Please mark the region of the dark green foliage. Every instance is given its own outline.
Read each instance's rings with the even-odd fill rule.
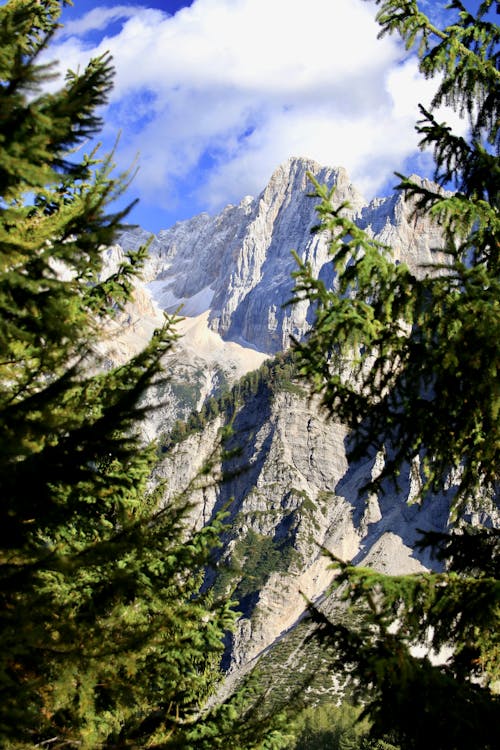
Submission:
[[[450,563],[446,573],[431,573],[409,576],[387,576],[335,560],[339,573],[334,584],[350,607],[353,617],[350,627],[326,617],[311,606],[312,617],[319,625],[316,636],[334,646],[335,658],[331,661],[334,668],[343,670],[346,662],[362,680],[357,687],[353,684],[354,694],[358,699],[370,701],[367,708],[375,732],[382,735],[390,729],[405,748],[423,748],[431,743],[440,748],[494,748],[496,741],[496,720],[500,707],[499,697],[493,692],[498,678],[498,615],[500,592],[498,569],[466,578],[461,567]],[[441,648],[448,650],[445,660],[437,658]],[[415,658],[414,648],[423,650],[422,658]]]
[[[294,750],[301,748],[341,748],[345,750],[400,750],[386,740],[372,740],[368,738],[369,721],[360,719],[361,709],[353,707],[346,699],[347,687],[345,681],[332,674],[330,663],[333,651],[330,645],[311,637],[313,624],[305,617],[285,634],[269,649],[264,652],[252,672],[243,677],[237,693],[226,701],[224,708],[226,715],[234,714],[231,732],[244,748],[273,747]],[[256,727],[270,725],[274,727],[268,738],[273,744],[255,745]],[[340,618],[346,623],[345,612]]]
[[[335,682],[325,660],[326,650],[316,642],[310,642],[305,648],[305,639],[310,630],[310,623],[303,621],[283,636],[270,650],[266,650],[259,658],[259,662],[251,672],[243,676],[236,692],[226,700],[222,708],[222,715],[230,717],[228,732],[238,748],[250,749],[289,750],[294,747],[300,728],[295,721],[305,707],[335,694]],[[207,744],[207,750],[217,747],[225,750],[228,746],[214,732],[212,745]],[[271,728],[264,740],[258,740],[262,726]]]
[[[297,273],[297,292],[318,304],[315,328],[302,349],[302,370],[311,376],[326,405],[355,428],[356,455],[385,445],[389,459],[379,482],[396,471],[402,463],[420,455],[427,487],[444,488],[452,472],[459,479],[458,500],[474,499],[480,491],[495,493],[500,459],[498,363],[500,358],[499,198],[500,170],[497,153],[491,150],[498,137],[498,88],[500,79],[493,51],[499,40],[498,28],[482,18],[474,19],[455,1],[451,7],[461,10],[458,22],[438,33],[413,2],[381,2],[380,20],[384,33],[397,29],[411,45],[417,32],[422,37],[421,66],[426,75],[446,73],[436,96],[436,104],[444,100],[460,108],[469,116],[473,135],[469,142],[458,138],[426,112],[417,129],[423,136],[422,147],[433,147],[436,161],[435,178],[440,185],[455,184],[457,192],[450,194],[402,179],[400,188],[415,198],[418,208],[439,222],[445,237],[446,262],[426,269],[426,276],[417,278],[404,266],[393,263],[389,249],[376,244],[343,215],[344,206],[334,207],[329,192],[318,185],[320,228],[332,232],[332,254],[339,281],[338,295],[331,292],[303,266]],[[345,379],[338,357],[349,356],[352,375]],[[492,3],[483,3],[480,10],[485,11]],[[462,91],[463,81],[474,81]],[[467,39],[470,49],[462,51]]]
[[[302,264],[296,275],[296,294],[316,304],[316,319],[310,337],[297,348],[303,373],[308,376],[328,409],[352,428],[351,459],[382,450],[386,458],[383,472],[369,487],[379,491],[387,478],[396,481],[401,468],[410,465],[421,474],[423,499],[430,490],[448,492],[452,504],[451,535],[427,535],[422,544],[433,545],[446,568],[443,573],[390,577],[334,561],[339,573],[335,583],[358,619],[356,627],[347,627],[310,608],[320,625],[320,635],[336,648],[335,667],[344,670],[346,662],[357,676],[376,735],[382,736],[389,728],[404,749],[436,747],[445,750],[495,747],[499,712],[499,534],[489,529],[488,513],[498,507],[500,453],[499,412],[500,319],[499,119],[498,27],[490,21],[493,2],[477,3],[473,14],[457,0],[448,5],[450,24],[438,29],[412,0],[376,0],[383,34],[397,32],[419,56],[422,74],[440,80],[433,107],[446,102],[468,119],[471,128],[468,138],[458,137],[425,108],[417,127],[423,148],[432,148],[435,161],[435,187],[400,176],[399,188],[414,201],[416,216],[424,215],[439,224],[444,238],[443,262],[426,267],[417,275],[393,262],[390,251],[360,231],[334,202],[334,193],[315,183],[321,230],[330,231],[332,260],[339,284],[333,291],[312,277],[310,269]],[[484,524],[472,529],[466,524],[471,507],[481,511]],[[448,650],[447,661],[436,664],[435,657],[443,646]],[[421,659],[411,650],[418,645],[424,650]]]
[[[237,410],[250,396],[255,395],[264,389],[268,390],[272,394],[286,391],[300,395],[305,393],[304,389],[297,383],[298,375],[298,369],[293,351],[279,354],[271,360],[267,361],[256,370],[248,373],[230,388],[224,391],[218,397],[211,397],[207,400],[199,411],[193,411],[186,420],[177,420],[168,434],[160,439],[163,453],[190,435],[201,431],[210,420],[222,415],[227,426],[230,422]]]
[[[395,746],[382,740],[372,740],[368,738],[369,725],[367,721],[360,719],[361,709],[344,702],[339,705],[328,703],[323,703],[318,706],[305,709],[294,723],[294,729],[298,737],[288,750],[399,750]]]
[[[92,154],[77,160],[69,150],[100,128],[96,109],[106,101],[113,71],[108,56],[93,60],[81,74],[68,74],[65,84],[54,94],[43,93],[37,86],[47,78],[47,69],[35,63],[56,28],[61,3],[50,0],[12,0],[0,8],[0,482],[2,501],[0,564],[0,739],[3,748],[70,747],[182,746],[186,736],[185,722],[192,722],[216,679],[223,634],[234,618],[229,606],[199,592],[204,566],[222,531],[219,519],[196,535],[185,529],[186,500],[158,512],[156,495],[147,486],[155,450],[142,446],[137,431],[143,412],[137,402],[161,371],[160,359],[176,338],[169,319],[147,348],[124,366],[102,373],[94,342],[103,326],[128,300],[147,248],[131,253],[118,272],[103,280],[101,248],[111,242],[125,214],[109,213],[109,203],[124,190],[126,177],[113,177],[111,158]]]
[[[315,328],[304,344],[296,346],[302,357],[302,372],[310,377],[328,409],[355,428],[352,459],[383,447],[387,458],[385,468],[375,484],[380,485],[386,477],[395,477],[403,463],[419,457],[426,489],[444,490],[452,473],[459,478],[457,502],[474,499],[479,491],[494,494],[498,477],[500,442],[498,413],[499,403],[497,370],[499,359],[500,323],[500,282],[497,266],[487,261],[469,267],[470,245],[455,252],[448,242],[449,264],[431,269],[425,278],[416,278],[404,264],[395,265],[388,249],[380,246],[342,214],[343,206],[333,208],[329,192],[317,184],[321,228],[333,231],[332,253],[339,280],[338,295],[327,289],[321,280],[313,279],[305,265],[297,274],[297,293],[306,294],[317,306]],[[349,376],[342,362],[349,358]],[[430,407],[435,418],[428,419]]]

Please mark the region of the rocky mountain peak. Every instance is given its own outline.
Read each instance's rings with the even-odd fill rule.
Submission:
[[[306,173],[318,174],[323,170],[335,176],[341,171],[344,172],[343,168],[326,170],[318,163],[311,159],[299,157],[291,157],[276,168],[263,192],[263,197],[271,196],[286,193],[290,194],[295,193],[305,192],[311,187]]]
[[[396,259],[406,262],[413,269],[431,262],[443,242],[438,227],[414,215],[414,204],[399,194],[367,202],[351,182],[345,168],[323,166],[310,159],[293,156],[276,169],[261,194],[255,198],[247,196],[237,205],[229,205],[214,217],[204,213],[159,232],[150,245],[150,257],[145,276],[149,291],[160,308],[171,311],[184,304],[184,314],[194,316],[208,312],[208,326],[224,339],[271,355],[289,347],[290,336],[301,338],[309,328],[307,303],[285,306],[292,295],[293,282],[291,276],[296,266],[291,251],[295,250],[302,259],[310,262],[315,273],[325,279],[333,279],[326,236],[310,233],[317,220],[315,206],[318,201],[310,197],[311,184],[308,178],[309,172],[322,184],[335,188],[334,201],[349,203],[352,218],[371,235],[393,248]],[[123,234],[120,241],[124,248],[135,247],[148,236],[144,229]]]

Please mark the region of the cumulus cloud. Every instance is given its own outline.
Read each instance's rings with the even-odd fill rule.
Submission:
[[[140,171],[133,186],[146,200],[166,209],[188,199],[192,208],[187,215],[203,208],[215,209],[261,190],[275,167],[291,155],[308,156],[330,166],[344,165],[357,185],[372,195],[416,148],[417,137],[414,131],[418,100],[428,104],[434,88],[418,74],[415,61],[407,58],[396,38],[378,39],[372,4],[356,0],[229,0],[197,0],[173,16],[139,5],[98,8],[68,25],[58,38],[55,52],[63,68],[80,68],[92,56],[110,50],[116,69],[116,81],[106,116],[105,138],[113,139],[120,128],[123,132],[117,157],[123,166],[140,153]],[[89,42],[89,32],[100,31],[100,43]]]
[[[105,30],[112,22],[125,19],[132,17],[144,9],[142,6],[118,5],[111,7],[97,7],[92,9],[82,17],[71,21],[65,24],[64,29],[60,32],[59,36],[67,37],[73,35],[79,36],[84,35],[90,31],[96,31]]]

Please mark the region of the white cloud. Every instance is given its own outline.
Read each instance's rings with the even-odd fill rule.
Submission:
[[[134,186],[146,199],[169,207],[180,189],[189,191],[194,211],[204,206],[215,208],[261,190],[274,168],[290,155],[303,155],[333,166],[343,165],[366,193],[373,193],[416,147],[417,139],[414,130],[418,100],[430,101],[433,86],[418,75],[414,61],[402,63],[404,52],[395,38],[378,39],[373,5],[359,0],[198,0],[174,16],[138,6],[119,6],[97,9],[69,25],[58,41],[55,52],[64,68],[81,66],[90,56],[110,49],[118,75],[106,118],[105,134],[111,139],[120,127],[123,132],[118,156],[121,164],[129,163],[139,151],[141,168]],[[94,29],[105,30],[110,22],[121,20],[120,30],[91,49],[83,34]]]
[[[98,7],[91,10],[82,17],[68,22],[59,33],[59,37],[67,37],[73,35],[77,36],[82,35],[90,31],[97,31],[106,29],[111,22],[130,18],[145,9],[142,6],[120,5],[109,7]]]
[[[393,102],[392,113],[395,118],[404,119],[410,119],[414,122],[422,116],[418,108],[419,102],[429,107],[437,87],[437,80],[425,79],[418,70],[418,62],[413,56],[403,64],[391,69],[386,76],[387,88]],[[466,121],[450,108],[440,107],[433,113],[438,120],[443,119],[450,125],[457,134],[465,134],[467,127]]]

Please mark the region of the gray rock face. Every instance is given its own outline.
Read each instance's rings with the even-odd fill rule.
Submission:
[[[379,470],[384,459],[380,454],[353,466],[347,465],[344,427],[322,416],[317,404],[295,384],[274,391],[265,385],[239,405],[231,425],[235,433],[224,449],[240,448],[240,454],[228,459],[220,444],[225,420],[221,415],[170,449],[156,469],[156,479],[168,479],[164,504],[185,496],[194,504],[187,524],[201,527],[230,501],[230,527],[219,559],[218,584],[224,594],[224,566],[231,565],[250,575],[237,591],[243,613],[228,656],[230,671],[242,670],[299,621],[305,609],[303,594],[314,602],[322,598],[333,576],[322,550],[324,546],[340,558],[388,572],[404,573],[427,569],[436,563],[414,549],[418,528],[444,530],[448,521],[447,497],[429,498],[424,505],[407,503],[418,495],[418,470],[409,468],[400,490],[387,486],[384,495],[360,496],[359,489]],[[292,159],[277,169],[264,191],[256,199],[248,197],[214,217],[202,214],[153,236],[140,299],[146,311],[145,296],[170,313],[183,303],[186,320],[182,344],[165,364],[172,376],[168,396],[182,416],[181,401],[198,408],[219,382],[227,383],[260,365],[265,356],[287,349],[291,335],[300,339],[310,326],[308,303],[282,307],[292,296],[294,262],[291,250],[310,263],[315,274],[332,283],[327,236],[310,233],[317,218],[306,172],[311,171],[319,182],[335,188],[336,203],[349,201],[351,216],[367,233],[393,248],[395,259],[406,262],[415,273],[423,273],[422,265],[441,260],[442,237],[428,219],[414,218],[412,203],[399,196],[366,202],[350,182],[345,170],[325,168],[309,160]],[[119,242],[123,249],[134,248],[149,239],[144,229],[123,234]],[[175,414],[157,409],[150,438],[173,422]],[[197,480],[208,461],[213,467],[213,481]],[[110,267],[120,259],[120,248],[109,252]],[[149,404],[163,399],[155,391],[149,395]]]
[[[158,478],[168,478],[168,488],[163,502],[167,504],[187,490],[194,505],[188,525],[202,526],[229,502],[230,528],[225,539],[218,570],[219,584],[224,594],[224,571],[227,565],[238,568],[243,582],[236,592],[243,616],[239,621],[228,659],[229,671],[241,671],[299,621],[305,610],[304,595],[311,600],[320,602],[332,579],[329,561],[321,551],[326,548],[339,557],[389,573],[406,573],[422,571],[436,566],[436,562],[414,549],[419,530],[444,530],[448,524],[449,505],[446,497],[431,497],[424,503],[407,504],[415,494],[414,471],[401,478],[401,492],[388,484],[383,494],[366,497],[359,494],[359,488],[376,472],[380,471],[383,457],[379,455],[351,466],[347,463],[345,445],[346,429],[323,415],[308,394],[296,387],[271,389],[264,386],[242,403],[232,421],[234,434],[224,446],[226,452],[238,447],[240,452],[235,458],[225,458],[220,450],[223,421],[221,416],[174,447],[157,467]],[[206,462],[212,462],[215,481],[195,478]]]
[[[326,247],[319,237],[312,237],[311,230],[316,222],[314,202],[306,195],[311,186],[307,178],[307,171],[312,171],[320,182],[330,185],[336,184],[339,202],[347,199],[355,206],[361,205],[362,199],[350,183],[344,170],[322,168],[312,161],[290,160],[274,173],[267,187],[254,203],[253,217],[246,230],[244,240],[238,248],[233,262],[214,295],[210,318],[211,326],[225,337],[235,340],[239,338],[268,353],[274,353],[289,347],[290,333],[300,338],[307,328],[307,307],[301,306],[282,308],[292,296],[292,272],[296,266],[291,254],[292,248],[304,259],[310,260],[320,271],[320,264],[326,261]]]
[[[375,200],[368,204],[351,183],[345,170],[323,167],[311,160],[294,158],[279,167],[262,193],[256,198],[247,197],[237,206],[229,206],[215,217],[203,214],[179,223],[153,237],[145,277],[148,288],[160,308],[172,311],[184,303],[183,314],[193,316],[208,311],[208,325],[223,338],[272,355],[289,347],[290,335],[300,339],[309,328],[307,303],[286,306],[292,295],[293,282],[291,276],[297,265],[290,252],[294,249],[301,259],[310,262],[314,272],[326,280],[332,280],[328,249],[328,236],[310,233],[317,220],[315,206],[318,202],[307,195],[312,186],[306,173],[311,172],[319,182],[335,189],[334,201],[337,205],[347,201],[351,207],[351,217],[372,236],[392,247],[396,259],[405,262],[414,270],[439,258],[435,251],[443,245],[439,229],[427,219],[413,217],[413,203],[400,196]],[[123,248],[136,247],[148,238],[143,229],[123,234],[120,241]]]

